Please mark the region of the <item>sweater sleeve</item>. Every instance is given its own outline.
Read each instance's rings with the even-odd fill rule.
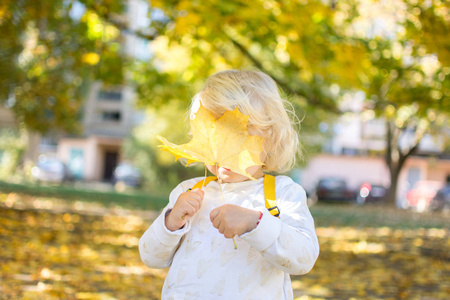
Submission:
[[[181,183],[172,191],[169,197],[169,202],[158,217],[145,232],[139,241],[139,250],[141,259],[145,265],[151,268],[164,268],[170,266],[174,255],[182,238],[191,228],[190,221],[187,222],[183,228],[175,231],[168,230],[165,225],[165,216],[168,211],[172,209],[180,194],[185,191],[184,187],[186,184]]]
[[[319,246],[317,237],[315,231],[314,222],[307,205],[306,198],[306,194],[302,187],[291,180],[283,178],[281,183],[277,184],[277,205],[280,211],[280,218],[273,217],[268,210],[264,210],[262,219],[258,226],[253,230],[239,237],[248,242],[251,246],[262,254],[265,259],[284,272],[295,275],[299,275],[307,273],[312,269],[319,254]]]

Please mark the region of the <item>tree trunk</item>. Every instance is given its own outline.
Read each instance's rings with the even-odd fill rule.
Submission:
[[[401,168],[400,170],[398,166],[395,166],[397,167],[392,166],[389,168],[390,172],[390,186],[388,189],[386,197],[386,201],[387,205],[395,207],[397,203],[396,198],[398,184],[398,180]]]
[[[386,136],[386,149],[385,162],[389,170],[390,176],[390,186],[387,193],[386,197],[386,201],[387,205],[397,207],[397,201],[396,197],[399,177],[401,171],[406,161],[411,155],[417,151],[419,143],[421,138],[417,139],[413,146],[406,151],[401,151],[399,143],[399,139],[402,133],[402,130],[396,126],[394,120],[390,119],[392,120],[387,120],[386,125],[387,129]]]
[[[386,198],[386,203],[391,206],[396,206],[396,193],[398,182],[398,176],[399,172],[398,167],[398,154],[396,145],[398,144],[398,137],[395,130],[395,126],[393,120],[386,120],[386,147],[385,162],[388,168],[390,176],[390,186],[387,193]]]
[[[25,152],[23,155],[23,160],[24,162],[29,161],[33,163],[37,161],[39,154],[39,146],[41,139],[41,135],[40,133],[35,131],[27,130],[26,134],[27,144],[28,142],[27,147]]]

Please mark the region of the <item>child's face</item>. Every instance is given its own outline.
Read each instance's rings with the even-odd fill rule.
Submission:
[[[222,179],[223,182],[233,183],[234,182],[240,182],[248,180],[250,180],[250,178],[240,174],[234,172],[229,169],[223,167],[210,165],[207,165],[208,170],[213,174],[218,177]],[[246,171],[254,178],[259,178],[263,176],[264,174],[262,171],[261,166],[252,166],[246,169]]]

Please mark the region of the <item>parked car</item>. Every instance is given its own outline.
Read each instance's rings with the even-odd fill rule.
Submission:
[[[141,185],[141,181],[142,177],[140,172],[136,167],[129,163],[121,163],[117,165],[118,166],[114,169],[113,176],[113,185],[123,185],[131,187],[140,187]]]
[[[335,177],[329,177],[320,179],[317,185],[316,190],[317,200],[320,201],[346,202],[352,201],[355,199],[355,195],[353,191],[349,189],[345,180],[346,179]]]
[[[430,209],[431,200],[435,197],[439,189],[444,185],[438,181],[433,181],[425,180],[423,181],[418,181],[413,187],[406,195],[407,205],[408,207],[417,211],[422,212]]]
[[[59,184],[68,181],[72,181],[73,179],[72,175],[68,167],[62,161],[55,157],[49,156],[43,155],[45,156],[40,156],[35,166],[32,168],[31,173],[34,179],[38,182],[57,183]]]
[[[446,210],[446,211],[450,210],[450,184],[447,184],[447,185],[437,191],[436,195],[434,197],[431,201],[430,206],[430,210],[435,211],[442,211]]]
[[[361,205],[368,203],[377,203],[382,202],[387,193],[387,189],[384,186],[371,184],[368,182],[366,182],[361,185],[359,190],[356,196],[356,202]]]

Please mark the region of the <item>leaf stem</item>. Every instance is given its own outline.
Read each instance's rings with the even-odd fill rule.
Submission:
[[[222,188],[221,183],[222,185],[222,180],[219,175],[217,167],[218,167],[217,163],[215,166],[216,168],[216,173],[218,178],[219,188],[220,188],[221,196],[223,204],[225,204],[225,202]],[[234,237],[232,238],[234,245],[234,249],[237,249],[237,245],[235,241]]]
[[[205,174],[202,186],[202,189],[205,185],[205,184],[207,176],[207,169],[206,164],[204,164],[205,168]]]

